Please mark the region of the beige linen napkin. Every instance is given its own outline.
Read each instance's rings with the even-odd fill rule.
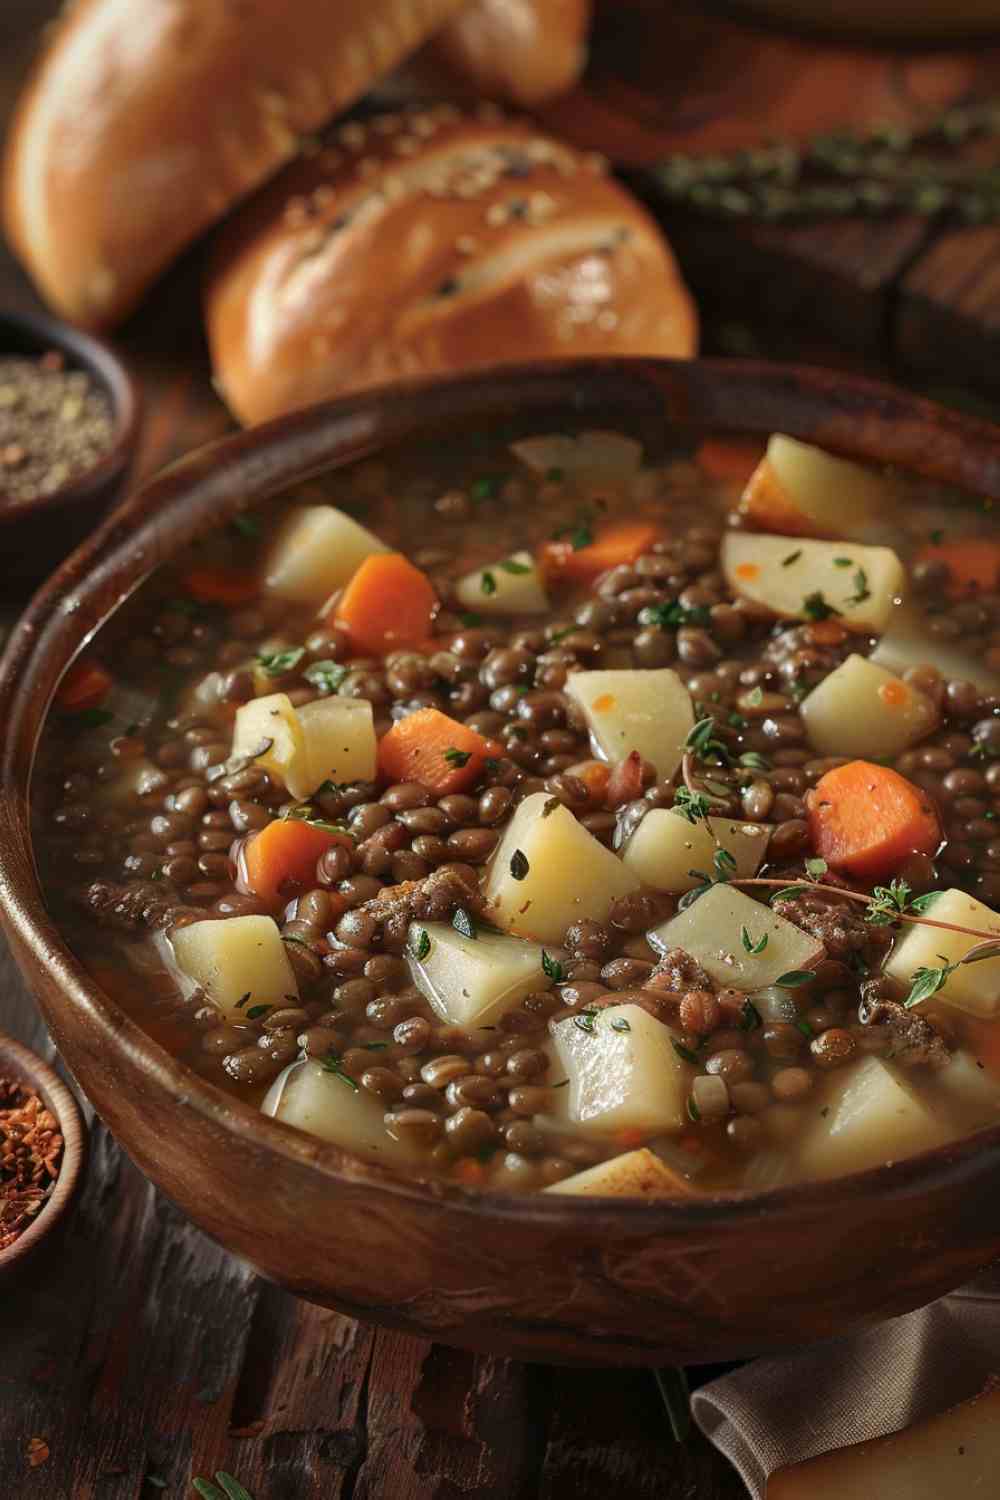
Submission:
[[[938,1412],[979,1392],[989,1376],[1000,1373],[1000,1270],[994,1269],[988,1276],[923,1309],[859,1333],[826,1342],[792,1355],[759,1359],[700,1388],[692,1397],[692,1416],[705,1435],[734,1463],[755,1500],[763,1496],[768,1475],[780,1466],[837,1447],[880,1436]]]

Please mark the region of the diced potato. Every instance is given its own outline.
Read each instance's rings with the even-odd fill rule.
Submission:
[[[528,796],[518,807],[491,862],[485,885],[486,913],[490,921],[501,928],[551,944],[560,944],[569,925],[582,918],[604,921],[615,899],[639,889],[639,881],[608,848],[599,843],[563,805],[552,806],[552,800],[543,791]]]
[[[853,1444],[774,1471],[767,1481],[766,1500],[847,1500],[851,1496],[869,1495],[874,1500],[939,1500],[948,1495],[960,1500],[984,1500],[997,1489],[996,1475],[1000,1467],[1000,1387],[991,1387],[973,1399],[886,1436]]]
[[[799,1171],[806,1177],[827,1179],[906,1157],[944,1142],[950,1132],[927,1101],[881,1058],[870,1056],[831,1075],[826,1088],[811,1095],[806,1103],[798,1153]]]
[[[414,982],[444,1021],[458,1026],[487,1025],[527,994],[543,986],[542,947],[514,937],[481,931],[471,940],[446,923],[412,923],[409,932],[407,959]]]
[[[917,1085],[926,1085],[926,1096],[932,1108],[940,1108],[943,1103],[953,1110],[956,1121],[960,1121],[965,1129],[973,1129],[996,1123],[1000,1118],[1000,1080],[978,1060],[973,1052],[959,1051],[952,1054],[951,1062],[944,1068],[931,1071],[913,1070]]]
[[[308,1060],[290,1065],[272,1085],[261,1107],[264,1113],[348,1151],[395,1166],[414,1162],[416,1149],[391,1135],[384,1124],[385,1104],[362,1088],[355,1089],[342,1077],[324,1068],[321,1062]]]
[[[202,921],[174,930],[169,940],[175,964],[185,976],[203,989],[211,1002],[223,1013],[237,1018],[258,1005],[281,1006],[286,1003],[298,1004],[298,986],[276,923],[270,916],[248,916]]]
[[[239,708],[235,716],[232,749],[232,757],[252,756],[257,765],[284,785],[290,769],[303,757],[304,739],[299,718],[287,695],[283,693],[275,693],[250,701]]]
[[[825,951],[819,941],[761,903],[725,883],[717,883],[673,918],[647,934],[648,942],[661,953],[679,947],[694,957],[718,984],[750,992],[773,984],[786,973],[813,969]],[[740,934],[745,927],[751,949],[766,935],[767,941],[761,953],[748,952]]]
[[[983,693],[992,694],[1000,692],[1000,674],[986,665],[983,656],[932,636],[928,630],[929,619],[908,602],[894,610],[885,632],[869,658],[873,662],[901,674],[911,667],[934,666],[946,680],[971,680]]]
[[[685,1179],[672,1171],[648,1148],[641,1148],[600,1163],[546,1188],[546,1192],[564,1195],[662,1197],[691,1197],[692,1189]]]
[[[546,613],[551,606],[533,555],[527,551],[519,551],[500,561],[487,565],[468,574],[459,581],[455,588],[456,597],[465,608],[483,614],[523,614]]]
[[[771,435],[767,451],[748,483],[737,509],[764,530],[798,536],[852,537],[865,532],[869,524],[883,513],[892,497],[886,480],[870,469],[783,434]]]
[[[720,847],[732,855],[736,863],[733,873],[743,877],[754,876],[763,860],[771,831],[768,826],[719,818],[700,819],[693,824],[676,810],[653,809],[644,816],[622,851],[622,862],[646,885],[669,892],[685,892],[702,883],[698,871],[712,877],[714,857]]]
[[[330,505],[299,507],[289,514],[275,538],[264,564],[264,586],[268,592],[295,603],[319,605],[335,590],[345,585],[363,560],[371,554],[389,550],[383,542],[347,515]]]
[[[564,690],[580,704],[596,751],[609,762],[618,762],[634,751],[655,766],[659,778],[666,780],[674,774],[683,756],[685,742],[695,722],[691,697],[676,671],[668,668],[651,670],[634,669],[574,672],[567,680]]]
[[[575,435],[560,433],[519,440],[510,445],[511,452],[535,472],[546,476],[556,470],[562,479],[590,484],[623,484],[635,477],[642,460],[642,446],[636,441],[617,432],[598,430],[588,430]]]
[[[935,729],[939,714],[930,698],[886,669],[864,657],[852,653],[803,699],[800,710],[812,746],[823,755],[873,760],[891,759]]]
[[[608,1007],[591,1014],[571,1016],[550,1026],[559,1060],[569,1079],[567,1106],[569,1121],[580,1130],[604,1136],[623,1130],[638,1130],[651,1135],[679,1131],[689,1122],[685,1106],[695,1069],[675,1049],[676,1034],[636,1004]]]
[[[377,745],[371,704],[368,700],[333,695],[305,704],[296,711],[302,735],[302,753],[291,762],[285,776],[285,785],[293,797],[308,798],[326,780],[341,783],[374,780],[376,773]]]
[[[884,966],[885,973],[908,986],[916,969],[956,963],[975,946],[988,940],[941,928],[912,924],[897,942]],[[934,995],[934,1000],[981,1017],[992,1018],[1000,1016],[1000,957],[960,966]],[[935,921],[967,926],[1000,936],[1000,916],[970,895],[956,888],[949,888],[941,893],[922,914]]]
[[[880,633],[892,617],[895,600],[903,594],[906,573],[893,549],[852,543],[816,541],[788,535],[775,536],[730,531],[721,542],[721,565],[728,584],[735,592],[782,617],[805,620],[822,616],[826,609],[836,610],[844,625],[853,630]]]

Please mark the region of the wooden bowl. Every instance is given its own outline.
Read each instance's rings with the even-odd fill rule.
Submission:
[[[54,1230],[62,1224],[79,1188],[86,1156],[86,1130],[76,1101],[70,1090],[49,1065],[28,1049],[0,1032],[0,1077],[14,1081],[38,1095],[44,1104],[58,1120],[64,1143],[60,1172],[51,1195],[30,1225],[10,1247],[0,1251],[0,1285],[22,1269],[29,1257],[45,1243]]]
[[[850,454],[949,480],[1000,500],[1000,431],[865,379],[754,362],[638,361],[569,362],[396,387],[313,408],[198,451],[131,498],[40,592],[10,642],[0,672],[0,906],[16,954],[65,1059],[99,1112],[143,1171],[204,1230],[277,1283],[346,1313],[466,1347],[530,1359],[615,1365],[710,1361],[786,1348],[902,1313],[955,1288],[1000,1255],[1000,1128],[905,1161],[820,1184],[670,1202],[586,1200],[557,1195],[511,1196],[413,1183],[259,1114],[181,1066],[120,1010],[74,957],[47,913],[34,870],[27,806],[35,742],[55,686],[76,651],[150,571],[193,538],[296,481],[416,434],[444,441],[458,426],[548,428],[555,421],[589,426],[626,425],[655,451],[666,431],[693,435],[719,429],[764,435],[776,428]]]
[[[135,451],[140,425],[139,388],[125,365],[107,343],[44,314],[0,310],[0,357],[38,355],[53,349],[65,355],[67,367],[85,370],[108,395],[115,429],[109,449],[97,464],[48,495],[30,499],[4,499],[0,493],[0,555],[6,584],[34,586],[91,531],[101,515],[123,491]]]

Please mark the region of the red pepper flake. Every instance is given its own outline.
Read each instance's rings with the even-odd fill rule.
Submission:
[[[46,1440],[37,1436],[29,1439],[27,1446],[27,1458],[31,1468],[36,1468],[45,1463],[50,1458],[50,1449]]]
[[[0,1251],[9,1248],[29,1226],[50,1195],[58,1177],[64,1142],[56,1118],[45,1106],[37,1094],[10,1080],[0,1077]]]

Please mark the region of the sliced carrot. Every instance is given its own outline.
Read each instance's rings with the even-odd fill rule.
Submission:
[[[953,597],[964,597],[981,592],[994,592],[1000,585],[1000,542],[981,538],[974,538],[936,544],[925,544],[917,553],[916,561],[936,561],[944,564],[948,570],[947,592]]]
[[[184,574],[181,581],[185,592],[199,603],[237,607],[253,601],[260,593],[259,582],[255,575],[245,571],[221,567],[192,569]]]
[[[547,578],[584,583],[619,565],[632,563],[658,539],[661,533],[656,525],[645,522],[628,522],[603,528],[588,545],[574,548],[572,538],[560,538],[543,544],[539,553],[539,563]]]
[[[766,445],[765,439],[717,438],[705,440],[695,452],[694,461],[707,477],[713,480],[746,484],[763,457]]]
[[[334,611],[334,619],[347,629],[355,650],[370,655],[381,655],[393,648],[422,645],[430,637],[432,620],[438,601],[429,579],[399,552],[369,555],[360,565],[341,595]]]
[[[57,692],[56,701],[60,709],[67,712],[80,712],[99,706],[107,696],[112,686],[113,680],[111,674],[99,663],[91,659],[83,658],[73,663],[67,672]]]
[[[481,771],[487,758],[502,753],[502,747],[436,709],[427,708],[416,711],[397,721],[379,742],[379,769],[390,782],[416,781],[440,796],[462,790],[473,782]]]
[[[942,838],[938,816],[926,793],[892,769],[858,759],[826,773],[807,797],[808,816],[814,849],[834,869],[866,882],[886,879],[895,873],[911,853],[934,854]]]
[[[278,906],[303,889],[312,888],[315,883],[315,869],[318,859],[335,844],[354,845],[348,835],[321,828],[302,820],[288,818],[275,820],[251,837],[243,847],[242,861],[249,890],[270,906]]]

